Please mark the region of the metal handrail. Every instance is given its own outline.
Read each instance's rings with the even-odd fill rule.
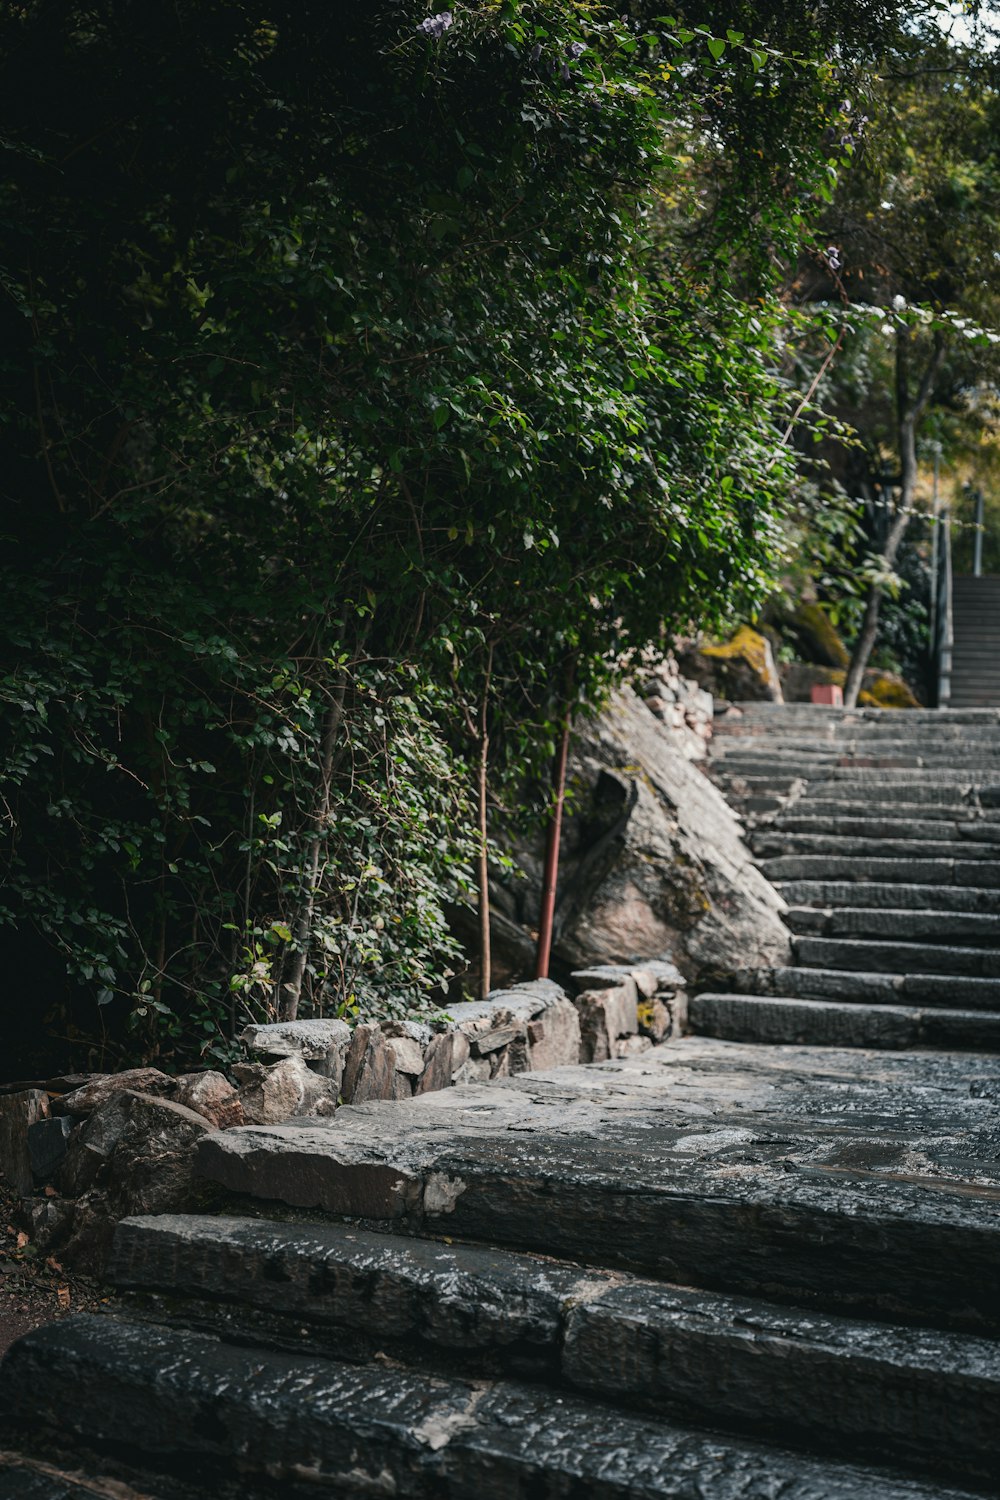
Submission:
[[[935,523],[935,564],[932,585],[932,651],[936,690],[936,705],[940,710],[949,706],[951,695],[951,680],[954,637],[953,602],[953,578],[950,512],[945,506],[938,513]]]

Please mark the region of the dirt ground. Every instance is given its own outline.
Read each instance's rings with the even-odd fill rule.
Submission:
[[[20,1200],[0,1175],[0,1358],[13,1341],[31,1329],[74,1312],[90,1311],[107,1306],[111,1299],[110,1291],[92,1279],[67,1271],[56,1255],[40,1252],[20,1224],[19,1215]]]

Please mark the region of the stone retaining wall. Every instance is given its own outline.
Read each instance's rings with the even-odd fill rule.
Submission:
[[[574,973],[568,992],[550,980],[527,981],[493,992],[482,1001],[457,1004],[430,1022],[363,1018],[352,1028],[336,1019],[249,1026],[242,1035],[247,1060],[234,1064],[231,1081],[215,1070],[171,1077],[154,1068],[29,1082],[0,1089],[0,1172],[22,1196],[25,1223],[38,1250],[61,1246],[60,1254],[81,1267],[102,1270],[116,1221],[128,1215],[186,1210],[199,1201],[192,1163],[195,1148],[204,1134],[248,1124],[278,1124],[291,1119],[331,1117],[342,1105],[407,1098],[464,1082],[486,1082],[520,1073],[634,1055],[684,1031],[688,999],[681,974],[670,962],[650,961],[639,964],[599,966]]]

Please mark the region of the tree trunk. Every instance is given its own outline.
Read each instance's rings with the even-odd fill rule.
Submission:
[[[564,806],[566,774],[571,726],[571,707],[567,705],[560,744],[556,759],[553,776],[555,798],[548,834],[543,880],[539,934],[536,953],[536,979],[548,978],[554,923],[554,911],[557,886],[562,814]]]
[[[484,998],[490,992],[492,976],[491,925],[489,882],[488,815],[488,764],[489,758],[488,705],[492,669],[493,649],[492,644],[489,649],[480,704],[479,731],[478,735],[479,749],[477,783],[478,855],[479,947],[479,998]]]
[[[319,880],[323,841],[330,810],[336,738],[342,720],[347,677],[342,676],[334,692],[325,723],[321,753],[319,797],[313,819],[314,826],[310,838],[303,889],[299,911],[293,932],[294,945],[286,977],[282,984],[279,1003],[279,1016],[282,1021],[292,1021],[297,1018],[311,941],[316,895]]]
[[[892,569],[912,511],[918,476],[916,445],[917,426],[931,393],[934,379],[944,354],[944,342],[941,333],[935,333],[934,346],[914,398],[910,398],[909,346],[910,330],[904,327],[898,330],[896,337],[895,399],[897,420],[900,467],[899,496],[881,557],[887,571]],[[881,584],[872,584],[867,593],[863,620],[846,676],[844,690],[844,707],[856,707],[866,668],[877,639],[882,590]]]

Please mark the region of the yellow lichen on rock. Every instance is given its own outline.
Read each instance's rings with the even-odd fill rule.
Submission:
[[[919,701],[904,680],[894,674],[880,673],[866,680],[866,685],[859,695],[859,705],[875,707],[904,709],[920,707]]]
[[[781,688],[770,643],[765,636],[748,626],[744,625],[739,627],[728,642],[718,645],[704,645],[700,648],[703,656],[725,662],[742,662],[748,667],[764,689],[766,696],[774,697],[775,701],[782,701]]]

